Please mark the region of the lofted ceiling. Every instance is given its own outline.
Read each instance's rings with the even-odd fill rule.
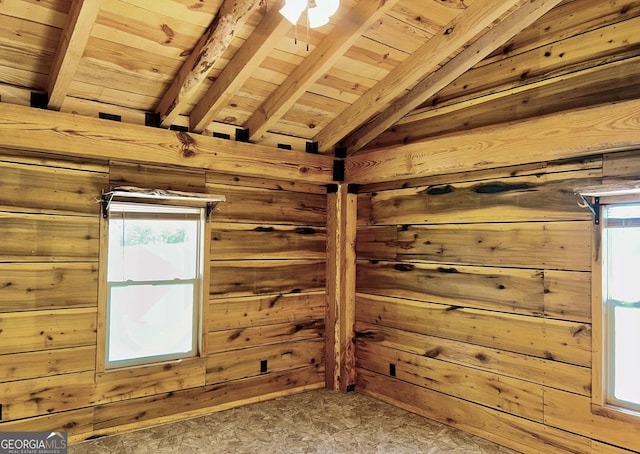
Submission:
[[[242,137],[252,142],[304,151],[311,142],[319,153],[332,153],[338,145],[352,155],[360,150],[407,143],[446,133],[595,104],[640,97],[640,1],[566,0],[344,0],[328,25],[308,31],[304,19],[295,27],[279,14],[281,0],[0,0],[0,102],[45,106],[50,109],[167,128],[188,128],[189,132]]]

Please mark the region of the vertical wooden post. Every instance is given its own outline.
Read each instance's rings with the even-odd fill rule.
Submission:
[[[355,354],[354,333],[355,311],[355,245],[357,218],[357,195],[347,184],[329,185],[327,201],[327,275],[326,283],[327,302],[326,325],[326,373],[325,384],[328,389],[347,391],[355,384]]]

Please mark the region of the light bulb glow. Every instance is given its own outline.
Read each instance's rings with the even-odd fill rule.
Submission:
[[[339,0],[317,0],[313,1],[303,0],[286,0],[284,6],[279,12],[295,26],[306,9],[308,17],[308,23],[310,28],[316,28],[324,25],[328,23],[331,16],[337,12],[339,5]]]
[[[296,24],[305,9],[307,5],[307,0],[287,0],[284,6],[279,11],[287,20],[293,24]]]

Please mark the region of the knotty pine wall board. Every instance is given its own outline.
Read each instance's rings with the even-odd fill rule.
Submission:
[[[127,430],[146,425],[168,422],[176,419],[176,414],[186,417],[204,414],[214,409],[226,409],[235,406],[283,396],[289,393],[324,387],[324,368],[312,365],[282,372],[268,373],[244,379],[230,381],[198,388],[180,390],[168,393],[163,393],[144,398],[134,399],[97,406],[95,410],[94,423],[94,431],[99,434],[113,433],[114,430]]]
[[[220,260],[229,260],[247,258],[280,258],[297,259],[324,258],[326,251],[326,229],[322,227],[312,227],[283,225],[264,225],[214,222],[212,228],[211,255]]]
[[[637,179],[638,151],[620,151],[578,160],[560,160],[430,175],[361,185],[358,200],[356,325],[357,391],[526,452],[622,452],[639,450],[636,426],[591,412],[591,275],[593,215],[577,205],[579,198],[573,193],[580,183]],[[527,403],[514,398],[526,389]],[[445,152],[437,158],[447,167]],[[456,160],[456,150],[449,157]]]
[[[358,369],[357,389],[367,395],[424,416],[478,435],[503,445],[511,447],[525,453],[535,453],[556,454],[560,452],[577,453],[591,453],[591,442],[589,438],[524,418],[519,417],[469,401],[442,393],[420,386],[372,372],[366,369]]]
[[[601,175],[601,169],[572,172],[569,174],[560,172],[547,175],[520,176],[470,182],[375,192],[371,194],[371,204],[368,225],[393,224],[419,224],[460,223],[537,221],[550,220],[590,220],[589,213],[580,208],[575,201],[574,188],[597,184]]]
[[[68,308],[75,307],[96,307],[97,303],[96,298],[98,286],[98,266],[96,262],[22,263],[14,262],[10,263],[0,263],[0,293],[3,297],[0,301],[0,312],[12,312]],[[83,282],[82,286],[74,285],[78,282]]]
[[[314,292],[324,289],[326,262],[318,260],[292,260],[274,259],[269,261],[261,260],[224,261],[212,260],[210,267],[211,278],[210,285],[210,295],[216,297],[270,294],[276,295],[280,294]]]
[[[206,380],[206,385],[261,375],[267,371],[276,372],[304,367],[310,365],[320,369],[324,361],[324,340],[316,336],[316,339],[303,340],[255,347],[210,354],[207,359]],[[266,371],[261,370],[261,361],[266,361]]]
[[[326,189],[324,194],[303,194],[278,190],[233,187],[207,183],[207,192],[226,196],[226,203],[218,205],[215,222],[224,222],[228,221],[235,222],[296,225],[307,226],[319,226],[324,227],[326,223]]]
[[[209,298],[209,312],[211,316],[207,324],[208,331],[234,330],[240,330],[246,327],[298,322],[307,324],[323,317],[326,307],[324,291],[314,292],[237,297]]]
[[[380,325],[357,321],[355,329],[358,348],[367,348],[373,345],[381,345],[403,352],[413,353],[424,357],[435,358],[439,360],[489,372],[498,375],[515,378],[582,395],[589,396],[591,392],[591,372],[589,368],[555,361],[545,358],[538,358],[525,354],[512,352],[500,349],[471,344],[463,340],[458,341]]]
[[[0,245],[0,391],[2,410],[1,430],[66,430],[73,442],[94,435],[115,432],[310,389],[324,386],[325,246],[326,190],[323,186],[307,194],[286,192],[289,182],[253,187],[241,186],[240,179],[195,169],[149,165],[123,160],[108,162],[93,161],[79,162],[77,158],[7,149],[0,158],[3,191],[0,197],[0,233],[6,239]],[[208,356],[175,363],[103,372],[96,369],[99,256],[100,192],[122,185],[226,194],[235,207],[214,211],[209,235],[220,238],[220,254],[212,247],[211,265],[237,265],[234,277],[252,289],[245,298],[227,294],[225,288],[211,285],[203,322]],[[232,372],[214,379],[217,385],[206,386],[208,366],[210,379],[216,378],[215,367]],[[236,183],[206,185],[216,179]],[[242,243],[242,235],[261,237]],[[263,359],[267,359],[267,372],[260,370]],[[301,183],[297,187],[299,191],[312,184]],[[282,251],[289,248],[297,260]],[[277,279],[287,269],[285,281]],[[145,405],[144,416],[140,415],[140,405]],[[253,177],[241,181],[258,182]]]
[[[215,331],[207,333],[207,341],[208,345],[214,346],[216,352],[235,350],[263,346],[278,343],[315,339],[324,339],[325,326],[323,318],[325,314],[318,314],[317,318],[306,322],[297,320],[292,322],[249,327],[229,330]]]
[[[606,437],[606,442],[637,452],[640,435],[640,425],[591,411],[591,398],[549,388],[545,393],[545,423],[550,426],[561,428],[587,437],[598,438]]]
[[[487,310],[469,308],[458,306],[358,293],[356,300],[356,320],[372,324],[465,342],[475,345],[479,345],[537,357],[550,359],[580,366],[591,366],[591,326],[580,323]]]
[[[493,266],[584,271],[589,271],[591,252],[591,221],[488,223],[420,225],[404,224],[400,226],[377,226],[361,227],[358,231],[357,250],[359,257],[375,260],[391,260],[444,262],[456,264],[481,264]]]
[[[400,380],[429,388],[433,390],[474,402],[531,420],[542,422],[543,416],[543,386],[526,381],[511,378],[491,372],[452,363],[440,361],[426,356],[402,351],[382,346],[379,344],[362,342],[356,352],[356,365],[365,364],[367,369],[384,375],[389,373],[389,364],[394,364],[396,369],[396,377]]]

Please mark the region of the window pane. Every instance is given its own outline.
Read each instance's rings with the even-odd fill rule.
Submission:
[[[115,217],[109,221],[109,237],[108,278],[109,282],[120,282],[128,280],[143,281],[181,279],[191,279],[197,277],[198,261],[198,248],[199,222],[194,220],[121,219]]]
[[[615,329],[614,340],[615,344],[615,373],[614,394],[617,399],[640,404],[640,308],[617,306],[614,310],[614,315],[615,319],[614,323]]]
[[[132,285],[125,287],[112,287],[110,293],[109,317],[108,362],[163,355],[174,355],[194,351],[193,314],[194,283],[181,283],[179,284],[151,285]]]
[[[634,227],[629,228],[607,228],[607,249],[608,253],[607,272],[608,276],[607,289],[607,299],[625,302],[635,302],[640,301],[640,279],[638,279],[638,270],[640,270],[640,228]]]

